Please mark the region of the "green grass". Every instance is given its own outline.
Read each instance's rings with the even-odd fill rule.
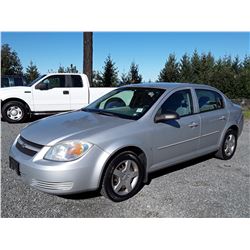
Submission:
[[[244,117],[244,119],[250,119],[250,108],[248,108],[248,109],[243,111]]]

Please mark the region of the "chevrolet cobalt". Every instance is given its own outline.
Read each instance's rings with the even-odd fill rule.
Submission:
[[[152,83],[125,86],[115,89],[82,109],[45,118],[32,123],[23,129],[14,142],[10,150],[10,168],[14,169],[28,185],[45,192],[58,195],[64,195],[99,189],[102,195],[116,202],[125,200],[136,194],[147,180],[149,173],[185,161],[214,152],[216,157],[226,160],[230,159],[234,154],[237,146],[237,140],[243,129],[243,116],[241,107],[233,103],[217,89],[204,85],[181,83]]]

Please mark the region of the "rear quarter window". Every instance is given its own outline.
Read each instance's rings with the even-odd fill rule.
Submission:
[[[223,97],[217,92],[212,90],[200,89],[195,89],[198,100],[199,108],[200,112],[204,112],[216,110],[224,108],[224,104]]]
[[[82,87],[83,87],[82,77],[79,75],[71,75],[72,85],[72,87],[79,87],[77,88]]]

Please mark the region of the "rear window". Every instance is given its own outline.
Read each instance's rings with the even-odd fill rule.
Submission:
[[[82,78],[80,75],[71,75],[72,83],[72,87],[83,87]]]
[[[220,109],[224,108],[224,106],[223,97],[218,93],[214,91],[210,90],[200,89],[196,89],[196,92],[198,100],[200,112],[205,112]]]

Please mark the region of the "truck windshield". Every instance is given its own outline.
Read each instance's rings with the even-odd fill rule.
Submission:
[[[122,87],[124,88],[119,88],[110,92],[89,105],[81,110],[88,112],[93,112],[101,115],[116,116],[127,119],[137,120],[143,116],[153,105],[159,98],[165,90],[164,89],[140,87]]]
[[[47,75],[44,74],[42,75],[41,75],[27,85],[28,86],[30,87],[31,86],[41,79],[45,76]]]

